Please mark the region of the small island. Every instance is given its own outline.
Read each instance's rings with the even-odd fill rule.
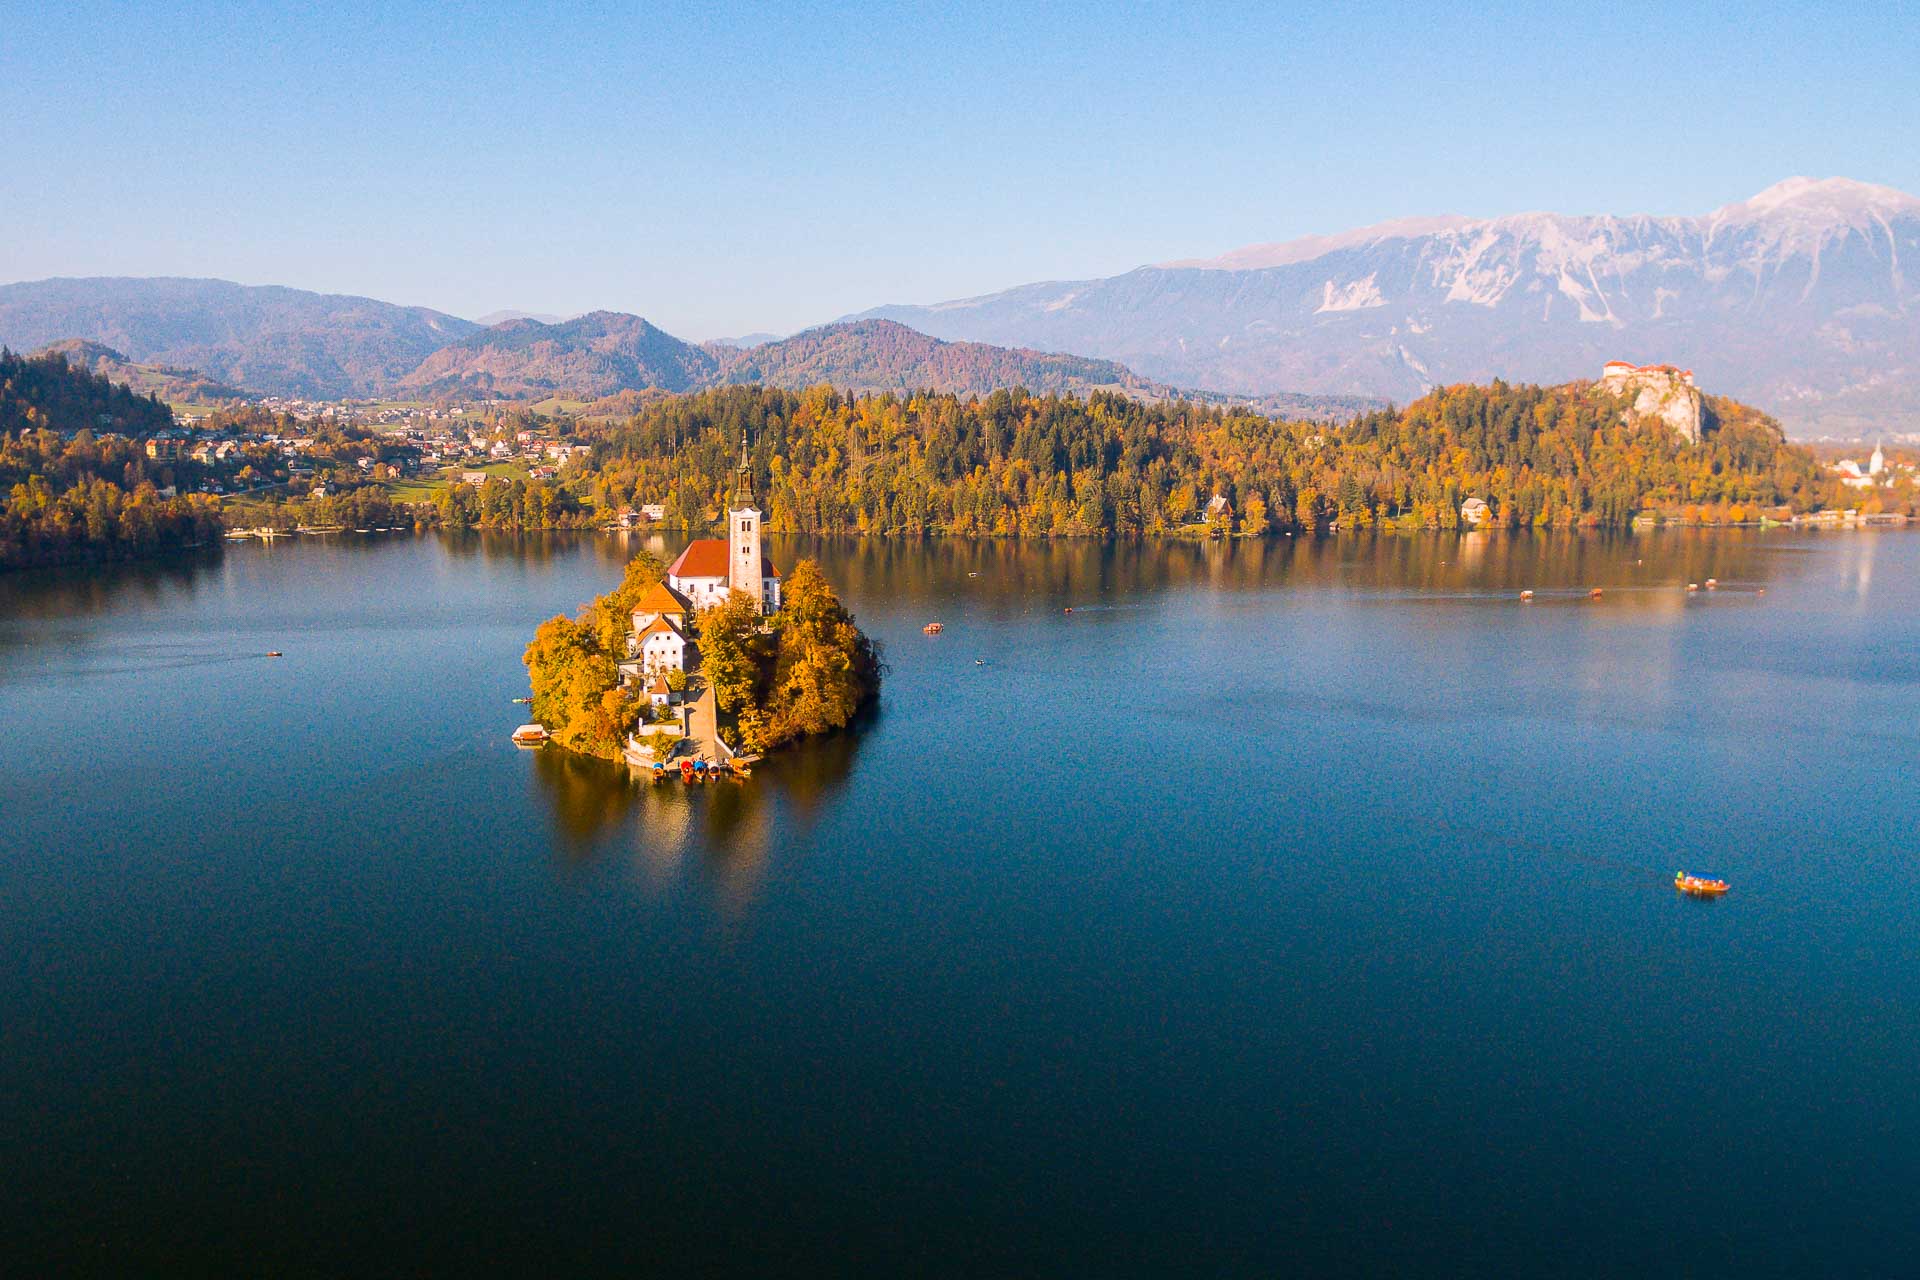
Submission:
[[[798,739],[843,728],[878,694],[881,666],[874,644],[858,628],[815,561],[801,560],[784,579],[761,549],[762,513],[754,504],[745,453],[726,514],[726,538],[694,539],[669,566],[645,552],[629,561],[620,586],[589,603],[575,619],[557,616],[540,625],[523,658],[530,675],[533,715],[558,746],[648,769],[684,761],[733,770]]]

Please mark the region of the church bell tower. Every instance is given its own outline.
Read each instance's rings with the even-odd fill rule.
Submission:
[[[754,504],[752,496],[752,478],[745,439],[743,435],[740,466],[737,472],[733,497],[727,513],[728,529],[728,585],[730,590],[745,592],[753,598],[762,613],[768,611],[763,569],[761,538],[762,513]]]

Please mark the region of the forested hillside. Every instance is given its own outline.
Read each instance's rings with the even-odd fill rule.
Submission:
[[[708,344],[722,355],[721,381],[732,384],[760,384],[796,389],[827,383],[850,392],[891,391],[906,393],[927,389],[958,394],[987,394],[999,388],[1021,386],[1036,392],[1086,392],[1102,388],[1164,393],[1116,362],[966,342],[944,342],[892,321],[871,320],[826,326],[740,351]]]
[[[70,433],[83,429],[140,435],[168,429],[174,424],[170,408],[149,396],[138,394],[104,376],[70,364],[63,352],[23,357],[0,347],[0,433],[47,429]]]
[[[390,386],[435,351],[477,330],[474,323],[422,307],[403,307],[362,297],[321,294],[274,286],[244,286],[221,280],[165,278],[48,279],[0,286],[0,342],[27,351],[75,337],[102,343],[138,362],[153,362],[199,370],[224,384],[263,394],[323,397],[372,394]]]
[[[820,532],[1075,535],[1166,533],[1204,520],[1211,497],[1226,497],[1239,532],[1375,526],[1456,527],[1464,498],[1484,497],[1498,525],[1625,525],[1643,510],[1684,519],[1741,520],[1784,506],[1807,510],[1826,497],[1827,486],[1809,453],[1786,443],[1776,423],[1750,408],[1710,396],[1707,434],[1700,445],[1681,444],[1663,429],[1625,427],[1619,402],[1583,382],[1552,388],[1498,384],[1441,389],[1402,410],[1367,414],[1345,427],[1270,419],[1252,413],[1180,403],[1145,403],[1105,392],[1082,398],[1002,392],[977,400],[947,395],[849,397],[825,387],[802,392],[730,387],[645,405],[599,445],[591,471],[572,478],[601,507],[664,501],[670,521],[702,525],[723,501],[743,436],[750,440],[757,487],[772,529]]]
[[[133,361],[120,352],[103,344],[82,339],[68,339],[48,346],[40,355],[62,354],[70,365],[127,386],[137,394],[172,402],[203,403],[246,398],[247,392],[210,378],[197,370],[158,363]]]
[[[161,498],[138,437],[171,427],[173,418],[167,407],[98,375],[68,366],[63,354],[24,358],[0,349],[0,568],[95,559],[120,559],[207,541],[219,535],[218,511],[208,499]]]
[[[472,335],[431,355],[398,384],[409,393],[442,397],[495,396],[507,398],[542,397],[559,394],[583,398],[605,397],[629,389],[652,388],[681,392],[711,382],[720,362],[708,351],[671,336],[638,316],[607,312],[595,312],[567,321],[548,325],[532,319],[514,319]]]

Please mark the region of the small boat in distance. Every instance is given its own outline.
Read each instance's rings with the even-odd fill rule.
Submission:
[[[272,658],[278,658],[283,656],[282,651],[267,651],[265,656]]]
[[[1707,897],[1719,896],[1727,892],[1729,887],[1725,881],[1691,875],[1677,870],[1674,883],[1677,890],[1694,896]]]
[[[528,723],[520,726],[513,731],[512,738],[514,744],[522,746],[538,746],[543,744],[549,739],[549,732],[539,723]]]
[[[1531,589],[1521,590],[1519,597],[1521,601],[1531,601],[1534,597],[1534,593]]]
[[[927,623],[923,628],[923,633],[929,635],[936,635],[941,633],[944,628],[944,624],[936,621]]]

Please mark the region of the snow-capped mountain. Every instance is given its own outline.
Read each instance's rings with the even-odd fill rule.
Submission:
[[[1164,263],[1100,280],[1042,283],[934,306],[886,306],[863,314],[898,320],[935,336],[1103,355],[1164,381],[1244,393],[1277,389],[1411,398],[1434,384],[1495,378],[1539,382],[1596,376],[1607,359],[1674,363],[1696,369],[1702,386],[1766,407],[1798,431],[1920,427],[1920,199],[1889,188],[1842,179],[1793,178],[1701,217],[1516,215],[1480,221],[1454,217],[1407,219],[1335,235],[1241,249],[1211,260]]]

